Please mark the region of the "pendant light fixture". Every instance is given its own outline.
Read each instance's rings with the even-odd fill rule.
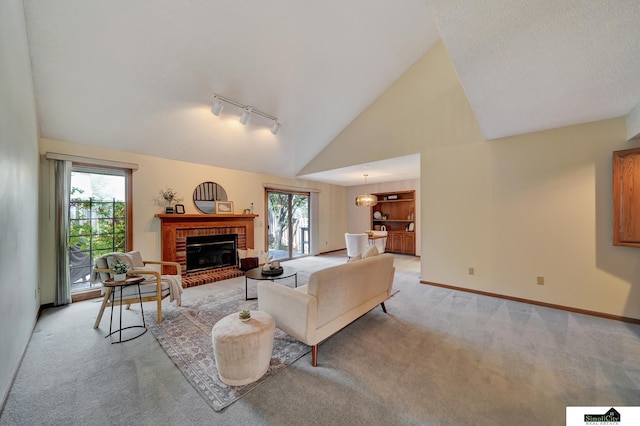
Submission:
[[[365,194],[359,195],[356,197],[355,202],[356,205],[359,206],[371,207],[376,205],[378,201],[377,196],[372,194],[368,194],[367,187],[367,178],[368,174],[364,174],[365,180]]]

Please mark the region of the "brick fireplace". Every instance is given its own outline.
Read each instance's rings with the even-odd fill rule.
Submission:
[[[196,214],[156,214],[161,222],[162,259],[166,261],[173,261],[181,263],[183,287],[186,288],[244,275],[234,260],[234,265],[190,272],[187,268],[187,238],[195,237],[232,235],[237,236],[237,249],[254,248],[254,219],[259,215],[218,215]],[[163,273],[170,274],[175,272],[175,268],[163,267]]]

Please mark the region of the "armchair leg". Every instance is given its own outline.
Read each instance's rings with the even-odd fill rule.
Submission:
[[[109,301],[111,295],[112,289],[111,287],[108,287],[106,291],[96,320],[93,328],[96,329],[98,328],[103,314],[108,301]]]
[[[312,346],[312,366],[315,367],[317,366],[318,344]]]
[[[160,324],[162,323],[162,302],[161,293],[158,293],[157,302],[157,323]]]
[[[382,309],[384,313],[388,313],[387,312],[384,302],[383,302],[380,304]]]

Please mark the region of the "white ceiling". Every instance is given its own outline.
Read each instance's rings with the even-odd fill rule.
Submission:
[[[593,1],[587,0],[429,0],[439,31],[486,139],[491,139],[627,115],[640,101],[640,0]]]
[[[293,177],[441,37],[448,51],[487,139],[624,115],[640,102],[640,25],[640,4],[637,0],[600,2],[577,0],[427,0],[332,0],[303,2],[292,0],[193,0],[186,2],[167,0],[24,0],[41,136],[229,168]],[[369,171],[371,183],[419,177],[419,157],[407,157],[314,174],[305,178],[345,185],[362,185],[364,171]],[[270,121],[255,115],[247,126],[239,125],[240,110],[227,104],[220,118],[211,115],[211,97],[215,93],[277,117],[283,126],[277,136],[269,133]]]

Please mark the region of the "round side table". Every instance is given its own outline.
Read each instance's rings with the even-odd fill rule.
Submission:
[[[144,315],[140,287],[140,283],[144,281],[144,277],[141,275],[129,275],[125,281],[116,281],[112,278],[106,280],[102,283],[107,288],[110,293],[111,311],[109,334],[104,337],[106,338],[116,333],[119,333],[119,337],[118,341],[112,341],[112,344],[125,342],[136,338],[142,335],[147,331]],[[142,319],[142,325],[137,325],[122,327],[122,294],[125,288],[131,285],[137,285],[138,297],[140,303]],[[112,331],[113,312],[115,301],[115,288],[119,288],[120,323],[119,329]],[[131,329],[133,328],[142,328],[143,331],[135,335],[124,340],[122,340],[122,330]]]
[[[251,318],[245,322],[240,320],[237,312],[229,315],[218,321],[212,329],[212,340],[216,364],[220,378],[226,385],[239,386],[254,382],[262,377],[267,371],[271,361],[275,328],[275,321],[268,313],[259,311],[251,311]]]

